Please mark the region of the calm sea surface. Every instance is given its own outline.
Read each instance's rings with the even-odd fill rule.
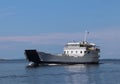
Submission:
[[[45,66],[41,66],[37,68],[26,68],[26,66],[28,63],[24,61],[0,61],[0,84],[120,84],[120,60],[103,60],[99,62],[101,63],[97,65],[93,64],[86,65],[82,64],[76,65],[69,65]]]

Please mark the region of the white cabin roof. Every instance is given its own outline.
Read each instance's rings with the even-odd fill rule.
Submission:
[[[95,47],[97,45],[93,43],[83,42],[70,42],[65,45],[67,46],[77,46],[84,45],[81,47],[93,46]]]
[[[80,42],[70,42],[72,43],[67,43],[67,45],[74,45],[78,44],[79,46]]]

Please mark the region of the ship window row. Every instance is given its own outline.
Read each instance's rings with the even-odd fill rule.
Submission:
[[[64,51],[65,54],[69,54],[69,53],[73,54],[75,52],[73,51]],[[75,51],[76,55],[77,53],[81,53],[82,55],[83,52],[86,53],[86,51]]]

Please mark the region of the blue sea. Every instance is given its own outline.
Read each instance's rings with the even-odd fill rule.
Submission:
[[[114,60],[110,59],[112,60],[102,60],[101,59],[100,64],[86,64],[68,65],[63,65],[45,66],[41,66],[34,68],[28,68],[26,67],[28,63],[27,61],[21,60],[22,61],[18,60],[0,61],[0,84],[120,84],[120,60]]]

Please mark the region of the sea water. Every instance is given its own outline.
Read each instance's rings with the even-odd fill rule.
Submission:
[[[41,66],[34,68],[28,68],[26,67],[28,63],[29,62],[23,61],[17,61],[13,60],[15,61],[0,61],[0,84],[120,84],[120,60],[102,60],[101,59],[100,64],[86,64],[68,65],[63,65],[45,66]]]

